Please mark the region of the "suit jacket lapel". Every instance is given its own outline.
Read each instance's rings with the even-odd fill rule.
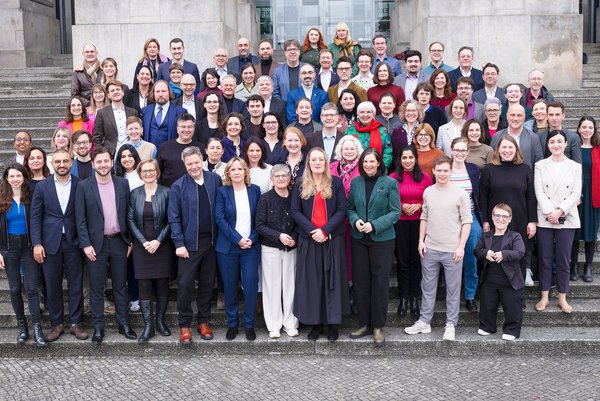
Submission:
[[[93,185],[91,185],[93,194],[96,200],[96,201],[102,211],[102,204],[101,199],[99,193],[98,187],[98,183],[96,179],[95,174],[92,179],[93,181]]]
[[[54,175],[52,175],[51,185],[50,192],[51,202],[53,202],[58,206],[58,210],[62,212],[62,210],[58,196],[56,188],[56,184],[54,181]],[[72,190],[73,186],[71,186]]]
[[[113,127],[116,133],[117,132],[118,132],[117,124],[116,121],[112,107],[110,104],[107,111],[109,116],[109,120]]]
[[[377,179],[377,180],[373,189],[370,195],[370,197],[367,203],[366,202],[367,209],[370,202],[373,199],[381,189],[383,185],[384,180]]]

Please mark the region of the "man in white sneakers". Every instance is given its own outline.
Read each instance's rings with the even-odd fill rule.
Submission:
[[[427,188],[423,195],[423,206],[420,225],[418,250],[422,260],[422,301],[421,314],[419,320],[404,330],[408,334],[431,333],[431,321],[433,317],[440,268],[444,269],[446,288],[446,325],[443,339],[451,341],[455,340],[455,327],[458,322],[464,250],[470,231],[472,220],[471,207],[469,197],[463,189],[451,183],[450,179],[452,162],[448,156],[441,156],[433,161],[433,171],[436,181],[434,185]]]

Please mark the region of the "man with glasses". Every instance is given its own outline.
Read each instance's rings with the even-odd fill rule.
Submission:
[[[86,340],[89,334],[80,326],[83,319],[83,260],[78,240],[75,216],[75,196],[79,179],[71,174],[72,162],[70,153],[62,148],[53,153],[52,164],[55,173],[38,184],[31,203],[31,238],[35,260],[43,265],[43,272],[46,284],[48,309],[52,328],[47,337],[49,342],[57,341],[64,331],[63,274],[67,280],[70,333],[79,340]],[[84,131],[78,131],[79,135],[77,141],[86,141],[89,148],[89,135]]]
[[[458,79],[456,92],[458,97],[462,99],[466,102],[468,107],[466,115],[465,120],[473,119],[473,118],[480,122],[483,121],[485,117],[483,105],[479,103],[474,102],[472,97],[473,93],[473,82],[470,78],[466,77],[462,77]],[[449,105],[448,107],[447,105],[445,110],[448,115],[450,115]]]
[[[402,72],[400,61],[393,57],[387,56],[387,40],[385,36],[381,34],[378,34],[373,37],[372,42],[373,48],[375,52],[375,56],[371,72],[374,73],[376,66],[382,62],[387,62],[390,66],[393,72],[394,76],[399,76]]]
[[[320,123],[320,112],[323,105],[329,101],[327,93],[321,89],[317,88],[314,83],[315,77],[315,69],[313,65],[308,63],[302,65],[300,68],[300,73],[302,82],[301,86],[289,92],[286,104],[286,115],[288,124],[298,120],[296,113],[296,103],[302,98],[306,98],[310,100],[313,108],[312,119]]]
[[[350,58],[342,56],[338,58],[337,71],[337,75],[339,78],[339,82],[335,85],[330,87],[327,91],[330,102],[337,103],[341,92],[345,89],[351,89],[357,93],[361,101],[367,101],[368,99],[366,90],[365,90],[350,80],[352,69],[352,64]]]
[[[241,83],[241,75],[238,73],[232,71],[228,71],[227,63],[229,58],[227,49],[222,48],[218,48],[213,55],[213,60],[215,65],[214,68],[217,72],[220,79],[221,79],[230,74],[235,77],[238,84]],[[205,89],[202,85],[199,90],[201,91]]]
[[[298,41],[294,39],[290,39],[285,41],[283,46],[286,62],[276,69],[273,75],[273,96],[280,98],[285,102],[287,102],[288,94],[291,90],[298,88],[300,84],[300,67],[305,63],[299,62],[300,52],[300,45]]]
[[[323,126],[322,131],[315,131],[314,134],[307,138],[307,149],[311,149],[315,147],[323,148],[327,154],[330,162],[334,162],[334,150],[344,133],[337,130],[337,126],[339,115],[337,105],[331,101],[323,105],[320,116]],[[338,60],[338,69],[341,61]]]
[[[196,64],[184,59],[184,44],[182,39],[178,38],[173,38],[170,42],[170,52],[172,56],[172,60],[160,64],[159,66],[156,80],[162,80],[169,81],[169,67],[173,64],[178,64],[182,65],[185,74],[191,74],[195,81],[197,87],[201,82],[198,68]]]
[[[456,92],[457,90],[457,82],[460,77],[468,77],[472,79],[473,83],[473,90],[476,91],[484,87],[483,75],[482,71],[473,67],[474,51],[472,47],[466,46],[462,46],[458,52],[458,58],[459,66],[455,69],[448,72],[451,82],[452,90]]]
[[[72,176],[82,179],[90,177],[93,173],[92,163],[90,154],[91,146],[91,135],[86,131],[80,130],[73,133],[72,139],[75,156],[70,171]]]
[[[425,75],[431,76],[435,69],[441,68],[447,72],[451,71],[455,68],[445,63],[444,64],[443,59],[445,48],[444,44],[439,41],[433,41],[429,46],[429,51],[431,63],[422,70]]]
[[[202,103],[202,101],[195,96],[195,92],[197,85],[194,76],[190,74],[183,74],[180,84],[183,91],[183,95],[175,100],[174,99],[174,104],[181,106],[198,121],[202,119],[205,115],[205,109]]]
[[[544,85],[544,72],[538,69],[533,69],[528,75],[528,82],[530,86],[525,91],[520,101],[523,106],[532,109],[533,107],[533,102],[538,99],[545,99],[548,104],[554,102],[554,97],[547,89]]]
[[[478,90],[473,93],[473,100],[478,103],[485,104],[486,100],[494,97],[500,100],[503,106],[508,102],[504,94],[504,88],[498,86],[499,76],[499,67],[492,63],[487,63],[483,68],[484,88]]]
[[[31,147],[32,145],[31,135],[24,131],[20,131],[15,134],[14,139],[14,147],[16,151],[15,162],[24,165],[24,156]]]

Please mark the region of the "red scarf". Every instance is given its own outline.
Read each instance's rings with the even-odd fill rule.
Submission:
[[[594,208],[600,207],[600,152],[600,146],[597,146],[592,149],[591,154],[592,163],[591,167],[592,179],[591,177],[592,185],[591,187],[592,191],[592,203]]]
[[[382,140],[381,135],[378,128],[382,125],[380,122],[373,118],[369,126],[364,126],[358,121],[356,121],[355,126],[356,130],[363,133],[368,132],[370,133],[369,143],[369,147],[375,148],[379,151],[380,155],[383,155]]]

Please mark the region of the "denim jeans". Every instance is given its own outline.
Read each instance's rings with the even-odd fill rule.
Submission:
[[[464,284],[465,300],[474,300],[478,284],[477,263],[477,258],[475,257],[474,250],[482,234],[482,228],[478,220],[475,212],[472,212],[473,221],[465,247],[463,267],[464,277]]]
[[[23,235],[8,235],[9,246],[7,250],[1,251],[4,258],[5,268],[9,284],[11,296],[11,301],[17,320],[25,320],[24,308],[24,304],[22,296],[23,282],[27,296],[29,309],[33,323],[40,323],[40,315],[39,296],[38,289],[40,281],[40,267],[35,261],[33,257],[33,250],[28,241],[27,236]]]

